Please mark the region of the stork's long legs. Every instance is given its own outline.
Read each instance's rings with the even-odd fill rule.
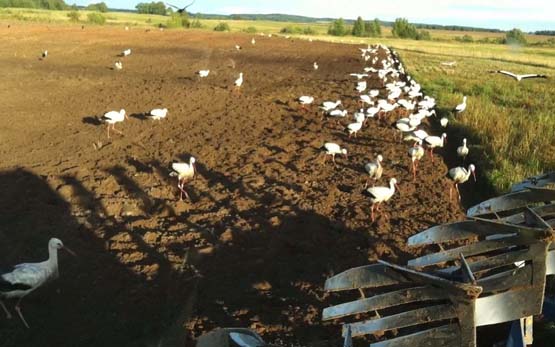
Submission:
[[[30,328],[23,315],[20,307],[20,303],[22,298],[20,298],[15,306],[15,310],[18,314],[21,320],[28,329]]]
[[[12,317],[11,313],[8,311],[2,300],[0,300],[0,305],[3,309],[6,314],[7,318],[7,319],[11,319]]]
[[[123,135],[123,132],[115,128],[115,122],[112,127],[113,131],[115,131],[120,134]]]
[[[184,189],[184,183],[186,182],[178,180],[178,188],[180,191],[180,201],[184,200],[183,199],[183,194],[189,201],[190,199],[190,198],[188,194]]]

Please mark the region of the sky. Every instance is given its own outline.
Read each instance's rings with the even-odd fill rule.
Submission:
[[[187,10],[193,13],[229,14],[246,13],[255,13],[259,14],[274,13],[301,15],[313,17],[324,17],[353,19],[360,15],[365,19],[377,18],[390,21],[402,16],[412,22],[432,24],[473,26],[506,30],[516,27],[526,31],[545,30],[555,30],[555,0],[445,0],[441,1],[425,0],[336,0],[332,1],[314,0],[276,0],[272,1],[254,0],[233,1],[227,0],[196,0],[195,4]],[[149,2],[153,0],[104,0],[110,8],[133,9],[138,2]],[[168,0],[178,6],[188,4],[191,0]],[[76,0],[77,5],[84,5],[102,0]],[[73,0],[65,0],[71,4]]]

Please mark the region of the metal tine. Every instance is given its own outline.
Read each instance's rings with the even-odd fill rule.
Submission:
[[[480,273],[480,272],[492,270],[496,268],[512,264],[518,261],[523,261],[530,260],[532,256],[529,250],[517,250],[490,257],[486,259],[476,261],[468,263],[470,270],[474,273]],[[450,267],[436,270],[437,273],[444,274],[452,274],[461,270],[460,266],[452,266]],[[554,254],[555,257],[555,251]]]
[[[478,218],[474,218],[470,220],[435,226],[408,238],[408,245],[413,246],[417,246],[435,243],[439,243],[467,239],[480,236],[485,236],[505,233],[510,234],[518,233],[523,227],[488,219]]]
[[[362,336],[374,333],[380,331],[380,332],[390,330],[427,323],[434,321],[448,320],[449,319],[457,318],[456,312],[452,304],[442,304],[444,305],[439,305],[421,308],[393,315],[371,320],[349,324],[353,337]],[[343,329],[342,335],[346,337],[347,330],[344,326]]]
[[[417,332],[412,334],[370,344],[370,347],[404,347],[425,346],[460,347],[460,330],[457,324],[449,324],[442,326]]]
[[[460,253],[466,254],[468,256],[472,256],[509,247],[522,245],[527,243],[527,241],[520,237],[513,236],[497,240],[488,240],[475,243],[427,255],[413,259],[408,261],[408,265],[414,267],[425,267],[458,259]]]
[[[550,204],[546,205],[530,208],[534,211],[540,216],[542,217],[542,219],[547,215],[555,214],[555,204]],[[525,212],[521,212],[516,214],[502,218],[502,221],[513,224],[521,224],[525,222],[524,213]]]
[[[356,289],[361,288],[371,288],[398,284],[407,282],[406,279],[393,272],[387,272],[386,266],[379,264],[373,264],[350,269],[327,279],[325,283],[325,290],[330,292]]]
[[[402,274],[407,278],[417,283],[423,283],[439,287],[445,290],[448,290],[451,295],[463,295],[467,297],[478,297],[482,291],[481,287],[468,284],[451,281],[434,275],[422,272],[415,271],[415,270],[392,264],[378,259],[379,263],[387,266],[393,270]]]
[[[471,283],[475,285],[476,284],[476,280],[463,254],[464,253],[460,253],[460,256],[462,264],[462,272],[464,276],[465,282]]]
[[[421,301],[440,300],[448,299],[447,292],[428,286],[418,287],[403,289],[383,294],[376,295],[371,297],[328,307],[323,310],[322,319],[324,321],[362,313],[366,312],[379,310],[400,305]]]
[[[533,226],[539,228],[541,228],[552,229],[550,225],[539,215],[533,210],[529,207],[525,207],[527,208],[524,211],[524,217],[526,225]]]
[[[479,279],[476,283],[483,288],[483,293],[487,293],[497,291],[501,291],[518,287],[520,287],[532,284],[532,275],[533,273],[531,264],[523,267],[515,269]]]
[[[487,200],[468,209],[466,214],[469,216],[490,215],[495,213],[506,212],[513,210],[517,210],[531,204],[539,202],[554,201],[555,199],[555,189],[528,187],[527,189]]]
[[[553,250],[547,252],[546,263],[546,275],[555,275],[555,250]]]
[[[345,336],[344,341],[343,347],[353,347],[353,345],[351,329],[350,325],[347,325],[347,331]]]

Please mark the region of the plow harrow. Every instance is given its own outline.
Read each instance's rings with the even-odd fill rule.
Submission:
[[[376,347],[431,346],[476,347],[476,327],[508,322],[518,322],[519,335],[516,342],[512,336],[508,345],[517,346],[531,343],[531,317],[542,313],[547,275],[555,274],[555,185],[555,173],[531,178],[515,185],[508,194],[482,202],[467,211],[467,220],[432,227],[409,238],[408,245],[434,251],[411,260],[404,267],[383,261],[347,270],[328,279],[325,284],[326,291],[340,293],[351,300],[324,309],[322,320],[340,320],[343,325],[342,333],[347,347],[352,345],[352,338],[373,335],[375,341],[369,346]]]

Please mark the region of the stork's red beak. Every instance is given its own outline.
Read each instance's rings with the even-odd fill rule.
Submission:
[[[401,194],[398,184],[395,184],[395,188],[396,187],[399,194],[400,196]]]
[[[70,254],[76,257],[77,256],[75,252],[74,252],[70,249],[64,246],[64,247],[62,248]]]
[[[475,182],[476,182],[476,178],[475,171],[472,171],[472,174]]]

